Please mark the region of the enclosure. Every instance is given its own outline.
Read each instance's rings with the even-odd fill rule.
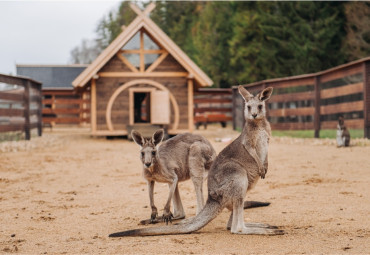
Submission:
[[[27,141],[0,143],[0,152],[0,252],[17,252],[23,254],[80,254],[84,253],[103,254],[293,254],[301,253],[312,254],[367,254],[370,248],[370,227],[368,219],[370,208],[369,185],[370,145],[368,140],[353,141],[353,147],[336,149],[335,140],[313,139],[271,138],[269,154],[269,169],[265,179],[259,181],[255,188],[247,193],[246,200],[272,202],[268,207],[245,210],[245,222],[260,222],[278,226],[287,233],[282,236],[247,236],[230,234],[226,229],[229,213],[226,209],[204,228],[192,234],[184,235],[109,239],[108,234],[119,231],[148,226],[138,226],[139,221],[151,217],[147,185],[142,176],[142,166],[139,158],[140,148],[133,142],[122,139],[91,138],[87,129],[69,129],[56,127],[53,131],[46,129],[43,136]],[[206,136],[218,153],[228,144],[218,141],[236,137],[240,134],[229,127],[223,129],[218,123],[193,132]],[[187,217],[194,217],[196,210],[196,198],[192,181],[179,183],[181,197]],[[154,198],[160,216],[168,195],[168,184],[156,183]]]
[[[25,77],[4,75],[0,73],[0,134],[3,135],[10,132],[20,133],[24,133],[24,138],[27,140],[31,139],[31,130],[37,128],[37,133],[40,137],[42,134],[42,106],[41,83]],[[12,137],[9,139],[18,139]]]
[[[350,128],[364,130],[364,137],[370,138],[370,58],[366,58],[317,73],[262,81],[250,84],[243,85],[249,90],[255,93],[264,88],[270,86],[274,88],[273,96],[268,103],[268,117],[273,130],[290,130],[311,129],[315,129],[315,137],[319,137],[320,129],[336,129],[336,127],[339,116],[344,116],[346,126]],[[237,87],[233,87],[233,92],[235,105],[234,122],[234,127],[240,128],[243,124],[242,120],[243,104],[242,99],[238,94]]]

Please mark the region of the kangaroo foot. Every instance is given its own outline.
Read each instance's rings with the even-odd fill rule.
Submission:
[[[144,225],[155,224],[163,222],[163,220],[162,216],[158,216],[160,217],[156,217],[154,220],[150,219],[141,220],[139,223],[139,225]],[[176,221],[185,219],[185,216],[180,216],[172,218],[172,221]]]
[[[251,201],[244,201],[244,207],[242,208],[246,209],[258,207],[262,207],[270,205],[270,203],[268,202]]]
[[[265,227],[266,224],[262,224],[256,223],[258,224],[252,224],[252,225],[249,223],[244,225],[247,225],[241,229],[231,230],[231,233],[236,234],[255,235],[283,235],[285,234],[284,230],[278,229],[274,226],[266,225],[269,227]],[[256,227],[254,226],[259,226],[257,225],[261,225],[264,227]],[[249,225],[253,226],[251,227],[247,226]]]
[[[274,229],[278,230],[278,227],[276,226],[271,225],[262,223],[246,223],[243,225],[247,228],[261,228],[270,229]],[[229,230],[232,228],[229,226],[227,226],[227,230]]]
[[[277,226],[267,225],[269,224],[257,223],[246,223],[244,224],[246,228],[265,228],[274,229],[278,229],[278,227]]]
[[[153,218],[142,220],[141,220],[139,224],[141,225],[156,224],[161,222],[162,221],[162,217],[157,217],[155,218],[153,220]]]
[[[164,212],[163,216],[162,217],[163,222],[167,223],[165,224],[168,225],[168,222],[172,223],[173,217],[173,215],[171,211],[167,212]]]

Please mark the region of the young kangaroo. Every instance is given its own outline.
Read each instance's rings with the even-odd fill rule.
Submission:
[[[150,219],[141,221],[141,224],[156,223],[161,219],[157,218],[158,212],[154,202],[153,192],[155,182],[161,182],[168,183],[169,187],[169,194],[162,218],[166,223],[170,222],[174,219],[180,219],[185,218],[185,213],[181,201],[178,187],[178,183],[187,180],[191,178],[194,184],[197,201],[197,214],[200,212],[204,205],[203,186],[203,182],[207,175],[211,165],[216,157],[216,153],[210,142],[201,136],[188,133],[178,135],[164,142],[159,147],[158,144],[163,140],[164,132],[162,129],[155,132],[151,139],[145,139],[138,131],[132,130],[132,136],[134,140],[141,148],[141,160],[143,164],[143,177],[147,180],[149,193],[150,203],[152,211]],[[173,200],[174,214],[171,213],[170,208],[171,199]]]
[[[229,209],[231,212],[230,218],[226,227],[231,229],[231,233],[240,234],[265,234],[272,235],[283,234],[284,232],[276,227],[265,224],[255,223],[244,224],[243,207],[243,201],[247,191],[251,189],[256,183],[259,177],[264,178],[267,171],[267,154],[270,132],[270,126],[265,116],[265,102],[271,95],[272,91],[271,87],[265,89],[255,96],[251,94],[241,86],[239,86],[239,92],[245,100],[245,106],[244,117],[246,122],[241,135],[221,151],[212,165],[208,175],[208,198],[206,203],[201,212],[191,219],[182,224],[170,226],[166,226],[150,228],[137,229],[111,234],[110,237],[137,236],[179,234],[191,233],[200,229],[210,222],[225,208]]]
[[[348,147],[350,142],[350,134],[347,128],[344,124],[344,120],[343,116],[340,116],[338,120],[337,131],[337,146],[340,147],[344,146]]]

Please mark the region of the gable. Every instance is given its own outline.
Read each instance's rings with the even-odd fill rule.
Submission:
[[[155,72],[162,72],[166,71],[177,72],[186,72],[186,69],[175,60],[172,56],[173,55],[169,55],[152,71]]]
[[[127,76],[134,72],[137,77],[142,74],[149,78],[151,72],[158,74],[160,69],[164,70],[170,63],[174,64],[173,69],[184,71],[180,75],[185,75],[185,73],[194,78],[197,83],[202,86],[209,86],[213,84],[212,80],[167,36],[147,15],[149,9],[154,7],[151,3],[151,7],[142,12],[135,10],[139,15],[132,22],[86,69],[71,83],[76,87],[82,87],[89,83],[92,78],[104,70],[107,70],[107,65],[117,69],[120,65],[125,68],[120,70],[115,75]],[[146,48],[143,44],[147,35],[158,47]],[[138,41],[138,33],[140,33],[141,47],[131,47],[135,40]],[[118,62],[116,56],[124,65]],[[127,66],[131,72],[127,72]]]

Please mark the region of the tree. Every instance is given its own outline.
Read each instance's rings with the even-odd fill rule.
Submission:
[[[238,84],[243,84],[266,79],[316,72],[341,64],[347,61],[346,55],[353,59],[366,55],[370,52],[369,3],[320,2],[314,1],[309,2],[265,1],[248,2],[230,1],[225,2],[211,1],[204,2],[192,1],[187,2],[177,1],[156,1],[156,7],[151,14],[151,19],[194,61],[213,79],[216,87],[227,87]],[[117,12],[111,12],[100,21],[97,30],[96,48],[100,51],[109,45],[118,35],[122,30],[123,25],[128,26],[137,15],[130,9],[128,1],[123,1]],[[82,46],[78,49],[74,49],[73,56],[89,55],[85,52],[94,47]],[[146,6],[150,2],[145,2],[142,7]],[[76,61],[82,61],[76,57]]]
[[[370,2],[349,2],[345,4],[345,12],[347,20],[346,27],[346,31],[347,33],[344,45],[346,51],[348,56],[348,60],[352,61],[357,59],[366,57],[370,55]]]
[[[72,49],[70,53],[71,55],[70,62],[74,64],[89,64],[95,60],[101,52],[102,51],[102,47],[97,40],[90,40],[84,39],[81,43],[81,45],[76,47]]]
[[[229,87],[234,80],[231,78],[230,61],[230,53],[228,41],[232,36],[233,34],[230,18],[235,14],[236,8],[236,4],[233,2],[207,2],[201,10],[201,14],[193,27],[191,35],[194,49],[193,52],[193,58],[207,74],[211,76],[215,84],[220,87]]]
[[[120,4],[118,12],[111,11],[107,16],[102,18],[98,25],[96,30],[99,42],[102,47],[105,48],[122,32],[122,26],[128,26],[133,20],[136,16],[136,13],[129,7],[130,1],[124,1]]]
[[[247,83],[265,79],[315,72],[326,69],[345,62],[345,55],[341,47],[345,33],[344,28],[345,20],[342,3],[334,2],[257,2],[248,9],[242,8],[234,17],[234,37],[230,40],[231,52],[231,63],[236,77]]]

